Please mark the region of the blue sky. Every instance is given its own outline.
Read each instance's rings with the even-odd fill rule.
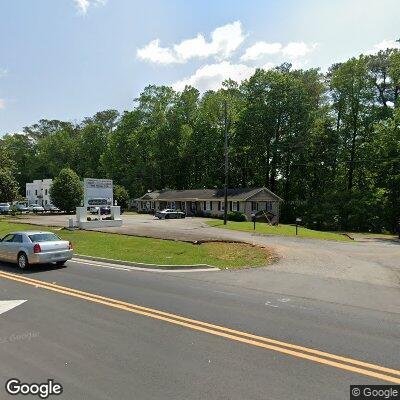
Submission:
[[[158,0],[0,0],[0,135],[18,131],[42,118],[77,121],[98,111],[111,108],[126,110],[132,109],[134,99],[147,84],[168,84],[179,90],[186,84],[193,84],[203,91],[218,87],[223,78],[231,77],[238,80],[247,78],[257,66],[268,68],[287,60],[299,67],[320,67],[324,70],[331,64],[356,55],[398,45],[394,40],[400,38],[400,11],[399,0],[245,0]]]

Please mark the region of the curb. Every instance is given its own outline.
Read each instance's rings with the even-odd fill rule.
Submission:
[[[182,265],[166,265],[148,264],[136,262],[131,262],[127,261],[110,259],[83,255],[77,254],[73,256],[83,260],[94,261],[112,264],[124,266],[136,267],[146,269],[155,269],[171,271],[188,270],[198,270],[203,269],[218,270],[220,269],[206,264]]]

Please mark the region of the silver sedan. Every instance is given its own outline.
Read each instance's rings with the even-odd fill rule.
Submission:
[[[40,264],[55,263],[62,266],[65,262],[73,257],[73,250],[71,242],[63,240],[53,233],[49,232],[29,231],[23,232],[16,232],[10,233],[0,240],[0,260],[13,263],[17,263],[20,268],[24,269],[28,268],[30,264]]]

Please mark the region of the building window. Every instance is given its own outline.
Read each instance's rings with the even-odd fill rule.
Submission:
[[[204,210],[209,211],[211,210],[211,202],[209,201],[205,201],[204,204]]]
[[[35,194],[37,197],[37,190],[35,190]]]
[[[271,201],[267,201],[266,204],[266,210],[271,212],[273,208],[273,202]]]
[[[251,202],[252,211],[258,211],[258,202]]]
[[[45,195],[48,195],[48,189],[45,189]]]
[[[239,202],[232,202],[232,211],[239,211]]]

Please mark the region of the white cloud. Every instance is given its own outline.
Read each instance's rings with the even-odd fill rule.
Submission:
[[[0,98],[0,109],[4,109],[5,107],[5,100]]]
[[[317,46],[317,43],[311,44],[307,44],[303,42],[289,42],[282,50],[283,55],[293,59],[295,58],[302,57],[308,54],[313,51],[314,51]]]
[[[83,15],[86,15],[89,9],[89,7],[94,6],[105,5],[107,1],[108,0],[74,0],[74,2],[77,8],[79,13]]]
[[[261,58],[266,55],[275,54],[279,53],[281,51],[282,45],[281,43],[269,43],[261,41],[247,48],[245,52],[240,59],[243,61],[247,61],[256,60]]]
[[[172,85],[175,90],[179,91],[183,90],[186,85],[190,85],[195,87],[202,92],[209,90],[216,90],[220,88],[223,81],[227,80],[229,78],[239,82],[250,77],[254,73],[255,69],[244,64],[232,64],[228,61],[221,61],[223,62],[212,64],[208,64],[200,68],[191,76],[176,82]]]
[[[207,41],[203,35],[199,34],[194,38],[183,40],[179,44],[175,44],[171,47],[160,47],[160,40],[158,39],[152,41],[144,47],[137,50],[137,57],[143,60],[161,64],[182,63],[194,58],[205,58],[213,56],[220,60],[229,58],[234,51],[241,45],[245,38],[240,21],[238,21],[216,28],[211,34],[211,40]]]
[[[160,47],[160,41],[161,40],[157,39],[150,42],[149,44],[142,48],[137,50],[137,55],[140,59],[150,61],[155,63],[166,64],[174,63],[179,61],[171,50],[172,49]]]
[[[372,48],[367,51],[366,50],[366,54],[373,54],[377,53],[382,50],[391,49],[400,49],[400,43],[395,41],[396,40],[382,40],[382,41],[374,45]]]
[[[247,48],[245,52],[240,59],[243,61],[251,61],[258,60],[268,55],[279,55],[288,58],[292,60],[303,57],[308,54],[315,50],[317,43],[309,44],[302,42],[291,42],[284,46],[280,43],[276,42],[275,43],[271,43],[260,41]]]

